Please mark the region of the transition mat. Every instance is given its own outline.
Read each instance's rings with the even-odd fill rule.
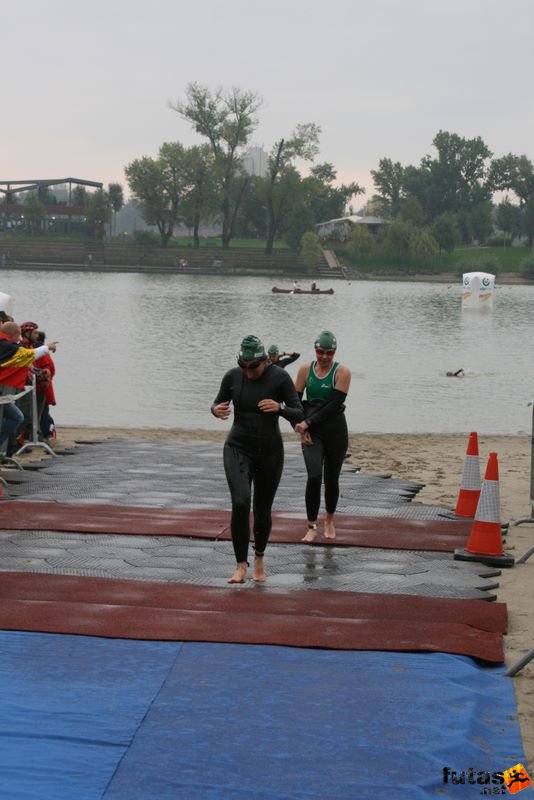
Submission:
[[[506,606],[501,603],[486,604],[476,600],[453,600],[405,595],[360,594],[355,592],[299,591],[270,593],[193,585],[117,580],[25,573],[2,573],[0,585],[0,629],[86,635],[114,638],[283,645],[294,647],[357,650],[431,651],[467,655],[490,662],[502,663],[504,659],[502,638],[507,626]]]
[[[501,784],[503,771],[524,761],[512,684],[501,667],[481,666],[469,658],[438,653],[341,652],[255,645],[143,642],[0,631],[0,764],[3,796],[12,800],[149,800],[241,800],[252,797],[259,800],[372,800],[395,797],[401,800],[425,800],[430,797],[474,797]],[[463,784],[452,781],[464,775]]]

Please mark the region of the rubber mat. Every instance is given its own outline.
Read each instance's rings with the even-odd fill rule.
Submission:
[[[229,511],[215,510],[154,508],[92,504],[50,503],[14,501],[0,505],[0,528],[6,530],[51,530],[87,533],[157,535],[166,535],[213,539],[229,539]],[[356,546],[389,549],[402,549],[442,552],[453,552],[455,548],[465,547],[473,523],[467,521],[402,519],[337,515],[335,546]],[[305,532],[305,521],[276,512],[273,516],[273,528],[270,539],[274,543],[298,543]],[[333,541],[318,537],[314,545],[333,545]]]
[[[268,646],[169,642],[146,642],[0,631],[0,771],[2,775],[0,794],[6,800],[324,800],[426,799],[431,797],[472,798],[491,788],[492,774],[525,762],[516,715],[513,682],[503,677],[503,666],[482,665],[469,658],[439,653],[344,652]],[[478,786],[454,783],[450,773],[463,774],[470,768],[479,779]],[[481,785],[487,770],[489,786]]]
[[[134,639],[283,645],[298,647],[349,650],[437,651],[471,656],[485,661],[501,663],[504,659],[502,638],[507,622],[506,605],[498,603],[489,605],[474,601],[339,592],[316,591],[311,602],[309,592],[266,593],[243,587],[221,589],[182,584],[170,586],[156,583],[22,573],[4,573],[0,582],[0,629]]]

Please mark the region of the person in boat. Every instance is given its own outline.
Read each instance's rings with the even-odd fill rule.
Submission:
[[[451,371],[447,371],[446,374],[447,377],[462,377],[464,376],[464,372],[463,368],[461,368],[453,372]]]
[[[271,363],[285,369],[290,364],[296,361],[300,357],[300,353],[294,352],[284,352],[280,353],[277,344],[272,344],[268,350],[268,358]]]
[[[312,282],[310,288],[311,291],[314,292],[319,291],[319,289],[317,286],[316,282]]]
[[[244,584],[247,578],[248,554],[250,535],[250,513],[253,488],[253,532],[255,553],[253,579],[258,582],[265,582],[264,556],[272,525],[271,509],[283,470],[284,450],[279,424],[279,416],[285,417],[293,426],[303,419],[303,409],[292,380],[285,371],[270,363],[262,343],[256,336],[248,335],[242,341],[237,359],[238,365],[225,374],[211,409],[213,416],[226,421],[231,413],[230,404],[234,409],[233,424],[224,444],[223,455],[224,468],[231,496],[231,534],[236,563],[235,573],[227,580],[231,584]]]
[[[298,370],[295,385],[300,398],[307,397],[303,402],[305,419],[295,425],[295,431],[301,435],[302,449],[307,472],[305,496],[308,529],[302,541],[313,542],[317,535],[317,522],[321,500],[321,487],[324,474],[324,491],[325,503],[324,536],[328,539],[335,539],[334,517],[339,497],[339,477],[348,446],[348,430],[344,412],[346,398],[351,384],[351,371],[336,359],[337,341],[333,333],[325,330],[321,332],[315,341],[315,360],[304,363]]]
[[[296,280],[294,280],[293,283],[293,292],[300,292],[301,290],[301,288],[299,282]]]

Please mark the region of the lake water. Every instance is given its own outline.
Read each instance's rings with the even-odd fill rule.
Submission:
[[[534,286],[500,286],[497,279],[493,311],[461,311],[461,280],[454,284],[354,281],[333,281],[334,296],[272,295],[273,279],[229,277],[46,272],[2,270],[0,290],[12,296],[16,321],[35,320],[51,339],[58,339],[55,420],[60,425],[205,428],[227,428],[208,412],[224,372],[234,364],[240,340],[251,332],[261,337],[266,346],[274,342],[284,349],[302,352],[301,360],[313,356],[313,339],[322,328],[332,329],[338,337],[338,357],[352,369],[352,385],[346,408],[349,427],[352,432],[433,433],[468,432],[511,434],[531,432],[531,412],[526,403],[534,397]],[[465,369],[465,378],[446,378],[446,370]],[[299,361],[287,369],[294,377]]]

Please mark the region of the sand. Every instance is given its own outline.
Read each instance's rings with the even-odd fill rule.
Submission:
[[[348,463],[356,465],[364,472],[389,473],[395,478],[405,478],[425,484],[416,501],[455,506],[460,485],[468,436],[462,435],[351,434]],[[511,522],[505,548],[517,559],[534,546],[534,523],[514,526],[514,521],[531,516],[530,492],[531,470],[531,436],[479,436],[481,472],[483,477],[489,452],[498,454],[501,520]],[[534,555],[527,562],[502,571],[496,592],[498,600],[507,604],[509,616],[509,630],[505,640],[506,663],[509,668],[534,647],[534,619],[531,600],[534,581]],[[195,439],[223,442],[227,426],[223,423],[220,431],[187,430],[80,428],[59,428],[58,445],[67,447],[77,441],[111,438],[138,437],[152,440]],[[515,690],[527,764],[534,764],[534,660],[512,679]],[[296,440],[296,436],[288,434],[287,441]],[[42,451],[37,451],[38,457],[42,457]]]

